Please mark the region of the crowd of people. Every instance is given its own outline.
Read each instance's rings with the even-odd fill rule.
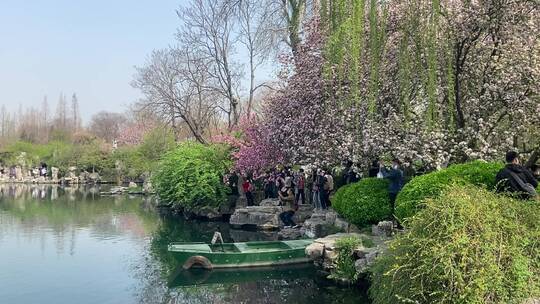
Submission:
[[[255,206],[255,199],[256,183],[264,193],[264,199],[278,199],[285,210],[280,214],[280,218],[285,226],[296,227],[293,217],[301,204],[311,204],[315,210],[324,210],[331,206],[330,197],[338,186],[357,182],[365,177],[359,165],[349,161],[344,165],[340,179],[340,185],[336,185],[334,176],[328,168],[315,168],[307,172],[303,167],[296,170],[291,167],[278,167],[267,171],[263,174],[255,177],[251,175],[240,176],[236,171],[232,171],[226,180],[231,189],[233,195],[239,195],[239,188],[244,193],[248,206]],[[511,151],[506,154],[507,165],[497,176],[498,191],[515,192],[521,197],[537,196],[535,189],[540,178],[540,167],[536,164],[530,169],[525,167],[520,164],[518,152]],[[388,164],[378,158],[371,163],[366,177],[385,179],[389,180],[388,191],[393,211],[396,199],[404,184],[417,175],[422,174],[423,169],[414,170],[410,160],[403,164],[399,159],[395,158]]]
[[[244,193],[248,207],[255,205],[255,198],[256,184],[260,185],[264,193],[264,199],[279,199],[284,210],[279,216],[285,226],[297,226],[292,219],[301,204],[311,204],[315,210],[327,210],[331,205],[330,197],[336,189],[334,176],[328,168],[315,168],[307,172],[303,167],[296,170],[291,167],[277,167],[258,176],[248,175],[240,176],[236,171],[232,171],[226,178],[226,182],[229,186],[233,195],[239,195],[239,188]],[[392,166],[387,169],[382,161],[377,160],[377,169],[375,173],[368,173],[370,177],[388,178],[390,182],[390,194],[393,202],[404,183],[404,175],[401,169],[401,164],[397,159],[392,162]],[[346,184],[354,183],[363,178],[363,174],[353,163],[349,161],[342,172],[341,183]]]

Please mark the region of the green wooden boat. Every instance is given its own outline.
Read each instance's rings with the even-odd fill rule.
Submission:
[[[305,254],[305,248],[313,242],[313,240],[293,240],[291,241],[251,242],[239,243],[208,244],[204,243],[173,243],[168,246],[168,251],[172,253],[177,261],[181,264],[184,269],[198,268],[211,269],[227,268],[250,267],[273,266],[305,263],[311,261]]]

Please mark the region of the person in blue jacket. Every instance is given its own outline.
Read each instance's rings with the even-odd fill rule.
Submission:
[[[401,163],[398,158],[393,159],[391,168],[387,169],[381,161],[380,171],[385,179],[387,179],[390,181],[389,188],[389,192],[390,200],[392,208],[392,212],[394,214],[396,197],[401,190],[404,184],[404,176],[403,171],[401,168]]]

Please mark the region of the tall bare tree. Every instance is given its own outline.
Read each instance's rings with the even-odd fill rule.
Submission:
[[[48,100],[47,96],[44,96],[44,97],[41,108],[39,120],[40,122],[41,135],[43,142],[47,142],[49,137],[49,127],[50,129],[49,121],[50,117],[49,116],[49,107]]]
[[[271,11],[267,10],[266,1],[250,0],[240,0],[237,2],[238,8],[239,42],[246,48],[248,55],[249,79],[249,94],[247,102],[247,116],[250,118],[255,94],[258,89],[266,85],[265,83],[256,84],[256,70],[267,61],[269,56],[272,51],[272,44],[274,40],[272,32],[268,26],[271,22]]]
[[[110,143],[112,143],[118,136],[120,132],[121,126],[125,123],[126,119],[123,114],[103,111],[92,116],[90,124],[89,129],[92,133]]]
[[[177,13],[184,25],[178,30],[177,37],[180,43],[185,46],[197,51],[204,58],[210,63],[207,73],[214,80],[210,83],[212,88],[223,101],[221,108],[227,115],[229,127],[237,125],[239,117],[239,96],[238,92],[241,78],[240,66],[233,60],[234,48],[234,35],[235,11],[236,7],[226,0],[193,0],[188,6],[180,8]]]
[[[0,111],[0,124],[1,132],[0,134],[3,140],[4,139],[8,136],[8,134],[9,114],[4,104],[1,108]]]
[[[141,103],[142,108],[151,110],[169,122],[175,132],[176,137],[179,133],[179,127],[182,123],[188,128],[195,139],[202,143],[206,143],[205,132],[216,113],[218,95],[212,86],[211,77],[208,73],[211,64],[208,58],[201,57],[197,51],[187,47],[181,46],[158,51],[154,51],[145,66],[137,69],[137,74],[133,84],[143,92],[145,98]]]
[[[78,99],[76,94],[75,92],[72,96],[71,107],[71,120],[73,131],[76,132],[81,129],[82,123],[80,117],[80,113]]]
[[[58,129],[65,131],[67,128],[67,105],[65,97],[66,96],[62,93],[61,93],[57,104],[55,122],[55,128]]]

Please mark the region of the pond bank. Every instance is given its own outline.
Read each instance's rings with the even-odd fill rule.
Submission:
[[[0,186],[0,236],[4,250],[0,251],[0,297],[7,303],[72,303],[75,297],[80,304],[105,302],[124,303],[151,303],[164,304],[173,302],[190,304],[201,303],[259,303],[264,299],[277,304],[295,303],[308,304],[368,303],[365,292],[356,288],[336,288],[315,269],[307,267],[305,271],[278,269],[264,275],[248,274],[238,280],[223,273],[213,278],[196,286],[169,282],[169,275],[175,266],[166,249],[169,242],[209,242],[214,231],[220,230],[227,242],[255,241],[277,239],[277,232],[250,231],[231,229],[227,223],[191,220],[187,221],[181,217],[159,217],[153,207],[156,202],[149,202],[147,197],[125,195],[110,197],[99,196],[100,187],[70,187],[14,184]]]

